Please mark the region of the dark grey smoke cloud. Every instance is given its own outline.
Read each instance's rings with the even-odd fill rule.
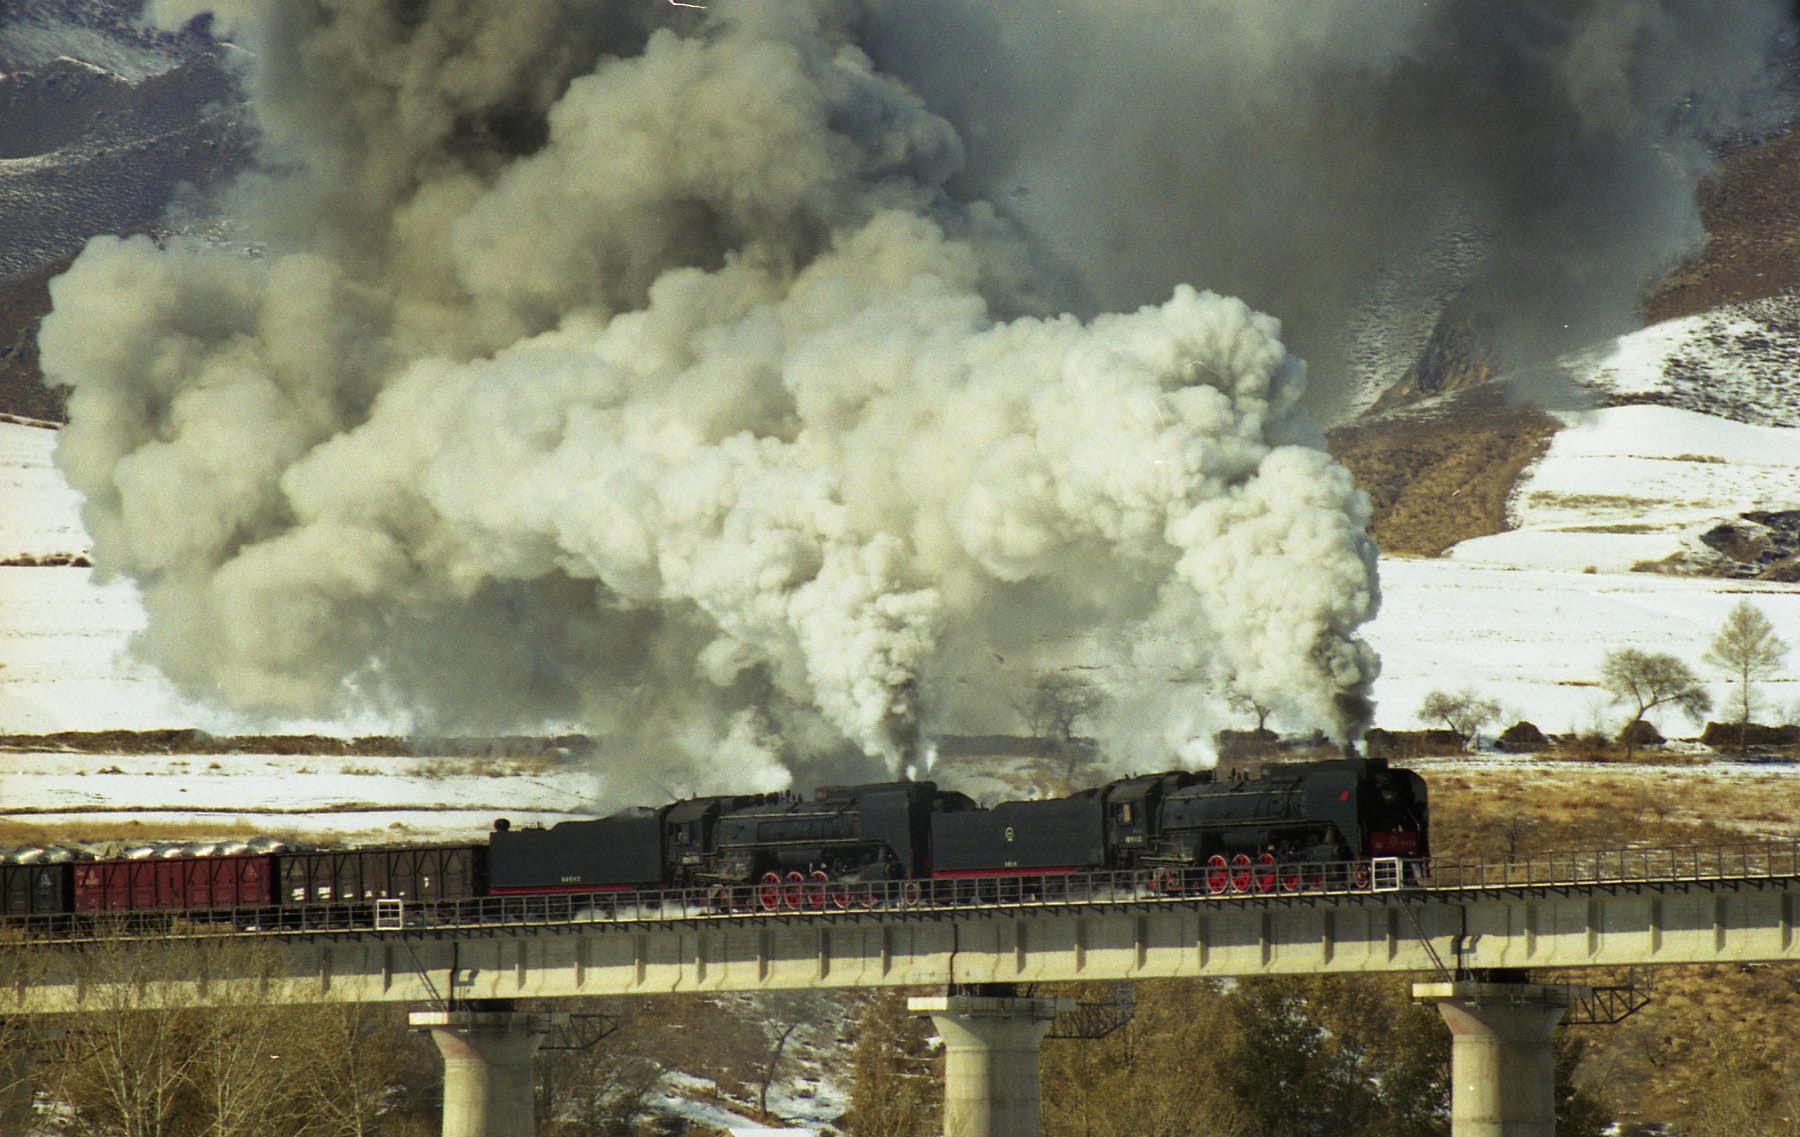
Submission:
[[[1126,307],[1158,297],[1176,280],[1200,280],[1283,319],[1284,338],[1312,366],[1311,404],[1329,414],[1357,404],[1369,379],[1390,379],[1419,345],[1435,306],[1459,296],[1509,364],[1524,365],[1633,325],[1641,290],[1701,239],[1692,192],[1720,141],[1771,129],[1786,112],[1775,93],[1794,18],[1779,0],[1355,0],[1129,0],[1051,5],[970,0],[870,0],[858,33],[880,65],[901,75],[968,140],[969,161],[958,188],[1005,203],[1074,271],[1094,309]]]

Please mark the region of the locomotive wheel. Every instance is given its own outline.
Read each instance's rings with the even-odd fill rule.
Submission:
[[[1268,852],[1262,852],[1257,859],[1257,869],[1255,875],[1255,886],[1257,891],[1262,892],[1273,891],[1276,885],[1277,873],[1275,856]]]
[[[1283,863],[1278,870],[1278,881],[1280,889],[1287,892],[1298,891],[1303,885],[1301,867],[1292,863]]]
[[[757,891],[758,904],[764,911],[773,912],[781,906],[782,894],[780,875],[773,871],[764,873]]]
[[[904,907],[913,907],[918,905],[921,900],[922,893],[919,883],[915,880],[906,880],[901,887],[901,901]]]
[[[806,893],[806,901],[807,907],[813,910],[821,910],[826,906],[829,881],[828,875],[823,870],[815,870],[810,874],[810,878]]]
[[[1249,892],[1252,880],[1251,859],[1247,854],[1241,853],[1234,855],[1231,859],[1231,867],[1230,880],[1232,891],[1239,893]]]
[[[854,899],[849,885],[841,882],[834,882],[828,886],[827,895],[831,906],[840,911],[848,910],[853,906]]]
[[[800,908],[803,901],[806,879],[805,875],[797,870],[792,870],[787,873],[782,891],[782,899],[785,907],[796,910]]]
[[[1225,857],[1220,854],[1214,854],[1207,859],[1206,887],[1209,894],[1220,895],[1228,890],[1230,882],[1230,876]]]
[[[873,909],[879,906],[881,898],[874,883],[864,883],[857,896],[857,901],[863,909]]]
[[[1182,890],[1181,880],[1174,869],[1163,869],[1152,873],[1148,883],[1148,889],[1152,894],[1165,895],[1179,895]]]

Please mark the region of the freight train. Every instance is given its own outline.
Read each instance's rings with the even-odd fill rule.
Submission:
[[[1005,802],[988,808],[928,780],[821,788],[809,799],[790,793],[701,797],[543,828],[496,823],[485,844],[331,850],[267,849],[106,859],[15,858],[0,866],[0,913],[9,918],[227,914],[260,927],[313,926],[330,917],[364,925],[377,900],[421,904],[451,920],[498,911],[596,910],[672,892],[708,911],[781,912],[1064,896],[1078,880],[1180,897],[1366,886],[1379,860],[1417,874],[1429,855],[1427,789],[1419,775],[1377,759],[1348,758],[1270,767],[1255,778],[1183,770],[1125,778],[1063,797]]]

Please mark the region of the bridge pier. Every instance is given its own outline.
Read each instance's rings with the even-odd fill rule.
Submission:
[[[1571,988],[1515,982],[1458,981],[1413,984],[1413,995],[1416,1001],[1435,1005],[1452,1033],[1451,1076],[1452,1080],[1451,1137],[1555,1137],[1555,1095],[1552,1038],[1570,1002]]]
[[[909,1010],[930,1015],[945,1046],[944,1137],[1037,1137],[1040,1131],[1039,1046],[1053,1019],[1074,1005],[1070,999],[1022,998],[1012,993],[1011,985],[999,984],[981,994],[951,994],[908,999]]]
[[[545,1035],[568,1016],[513,1012],[510,1008],[415,1012],[408,1017],[412,1028],[428,1030],[444,1061],[442,1137],[534,1137],[535,1084],[533,1059]]]

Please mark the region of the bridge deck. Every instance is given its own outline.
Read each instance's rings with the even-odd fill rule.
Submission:
[[[379,913],[344,911],[286,927],[265,912],[133,926],[15,925],[12,949],[0,954],[0,1013],[74,1011],[121,999],[170,1005],[244,1001],[440,1001],[445,997],[495,999],[817,987],[890,986],[1296,973],[1568,968],[1795,959],[1800,844],[1709,850],[1639,850],[1468,866],[1438,864],[1416,885],[1403,872],[1315,887],[1220,893],[1157,890],[1109,874],[1060,879],[1053,895],[1013,876],[1014,896],[932,899],[899,889],[847,907],[800,894],[794,907],[719,910],[716,895],[650,894],[578,911],[564,898],[499,898],[471,906],[387,906]]]

